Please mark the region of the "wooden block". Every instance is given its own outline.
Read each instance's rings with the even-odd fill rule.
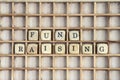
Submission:
[[[98,44],[97,45],[97,54],[107,54],[108,52],[108,45],[104,43],[100,43]]]
[[[49,43],[44,43],[44,45],[43,43],[41,47],[42,51],[42,54],[51,54],[52,50],[52,45]]]
[[[20,43],[21,44],[18,43],[16,44],[15,45],[15,54],[24,54],[25,52],[25,45]]]
[[[51,40],[51,30],[42,30],[41,33],[41,40]]]
[[[74,31],[69,31],[69,40],[79,40],[79,31],[78,31],[72,30]]]
[[[37,54],[38,52],[38,44],[28,44],[27,49],[27,53],[30,54]]]
[[[82,46],[82,50],[83,54],[92,54],[93,52],[93,45],[91,44],[83,44]]]
[[[39,36],[38,35],[38,30],[29,30],[28,33],[28,40],[35,41],[37,41]]]
[[[65,30],[59,30],[55,31],[55,40],[65,40],[65,36],[66,38],[65,34],[66,36],[65,31]]]
[[[58,54],[65,54],[65,44],[55,44],[55,53]]]
[[[79,54],[80,49],[79,48],[80,45],[78,44],[69,44],[69,53],[72,54]]]

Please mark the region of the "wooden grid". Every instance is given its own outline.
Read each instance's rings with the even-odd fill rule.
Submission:
[[[20,3],[23,4],[24,8],[23,12],[19,13],[18,14],[15,10],[16,6],[15,5],[21,2],[8,2],[10,11],[7,13],[1,13],[0,11],[1,22],[4,17],[11,19],[9,22],[11,21],[8,26],[4,26],[0,25],[0,30],[2,31],[6,30],[11,32],[11,36],[12,37],[7,40],[0,40],[0,45],[4,44],[10,44],[11,46],[11,52],[8,54],[0,53],[0,59],[2,60],[3,56],[4,57],[10,58],[8,63],[10,64],[9,67],[0,67],[0,75],[2,75],[2,71],[9,71],[10,78],[5,80],[58,80],[99,80],[98,77],[101,76],[105,76],[107,77],[102,79],[105,80],[119,80],[120,78],[120,49],[120,23],[115,23],[118,25],[112,25],[111,22],[112,18],[117,18],[117,21],[120,22],[120,2],[115,2],[117,3],[111,2],[104,2],[106,7],[105,12],[101,13],[97,12],[97,7],[100,2],[75,2],[77,3],[66,2],[62,3],[58,2],[34,2],[36,3],[30,2],[24,2]],[[39,49],[39,54],[31,55],[27,54],[27,51],[25,54],[19,55],[14,54],[14,44],[17,43],[24,43],[27,50],[27,45],[30,43],[35,43],[39,44],[39,48],[41,44],[47,42],[45,41],[40,41],[42,40],[34,41],[28,41],[27,38],[27,31],[32,29],[39,30],[39,32],[42,30],[51,30],[54,34],[56,30],[65,30],[67,34],[67,37],[65,41],[60,41],[62,43],[66,44],[67,48],[69,44],[70,43],[78,43],[82,45],[82,44],[87,43],[92,43],[94,46],[94,53],[90,55],[86,55],[81,53],[77,55],[73,55],[69,54],[68,49],[67,49],[66,54],[61,55],[55,54],[54,55],[54,50],[53,53],[48,55],[43,55]],[[109,46],[109,53],[104,55],[96,54],[96,44],[99,43],[107,43]],[[73,29],[75,30],[79,30],[80,32],[80,40],[78,41],[70,41],[68,38],[68,32]],[[97,19],[101,17],[107,19],[105,24],[107,25],[101,27],[99,27],[97,23]],[[96,33],[99,31],[105,31],[105,35],[107,35],[104,40],[100,40],[98,39],[98,35]],[[16,22],[15,23],[17,17],[21,17],[24,23],[21,27],[17,27]],[[49,27],[47,27],[43,25],[44,21],[43,20],[45,17],[50,18],[51,23]],[[16,58],[20,58],[22,63],[21,64],[23,63],[24,65],[20,67],[16,67]],[[78,7],[75,13],[70,13],[71,8],[71,4],[74,4]],[[44,67],[43,63],[43,58],[45,58],[48,57],[48,62],[50,61],[49,65],[48,67]],[[118,7],[119,11],[115,13],[111,11],[113,10],[113,9],[111,5],[117,5],[115,4],[119,5]],[[113,32],[117,30],[118,36],[117,34],[117,39],[111,39],[112,30]],[[56,19],[62,18],[61,23],[65,24],[57,27]],[[87,22],[83,22],[86,17],[88,18],[89,16],[91,23],[89,26],[86,26]],[[71,63],[71,58],[77,58],[77,62],[76,60],[73,65],[77,65],[74,67],[70,67]],[[84,35],[85,31],[89,32],[93,35],[89,38],[91,39],[83,37],[87,35]],[[116,63],[117,67],[111,66],[112,62],[112,58],[117,58]],[[115,44],[112,48],[116,46],[117,44],[117,48],[115,53],[111,51],[111,48],[110,49],[111,44]],[[45,7],[45,3],[47,6],[48,4],[51,9],[46,13],[44,13]],[[74,20],[78,21],[78,23],[75,27],[71,22],[70,19],[72,20],[74,18]],[[53,49],[55,43],[59,42],[59,41],[55,41],[54,36],[53,34],[53,40],[48,42],[53,44]],[[32,22],[29,22],[30,18],[34,18],[33,21],[37,21],[35,25],[33,24],[29,24]],[[17,40],[16,37],[20,35],[19,32],[16,31],[21,31],[23,37]],[[87,5],[89,11],[86,13],[84,12],[85,8],[84,8],[86,4],[90,4],[88,5]],[[107,64],[105,65],[100,66],[99,64],[100,64],[98,60],[102,61],[103,58],[103,63]],[[30,78],[29,74],[27,73],[31,73],[28,71],[35,71],[30,74],[34,73],[33,74],[33,78]],[[30,12],[29,13],[29,8],[35,9],[34,13]],[[31,65],[29,61],[33,62],[31,61],[34,60],[37,62],[33,63],[32,62],[32,67],[28,66]],[[98,74],[99,71],[103,71],[105,75]],[[112,77],[112,76],[112,72],[114,72],[117,74],[113,74],[118,78]],[[35,6],[36,8],[29,7],[33,4],[37,4]],[[64,65],[60,65],[59,61],[63,62],[61,63]],[[16,71],[20,71],[18,76]],[[61,11],[56,12],[62,7]],[[14,77],[19,77],[22,76],[22,78],[16,78]],[[58,59],[58,63],[56,63],[56,59]],[[74,75],[72,71],[76,71]],[[0,76],[0,80],[4,79]],[[87,33],[88,37],[91,34]],[[60,7],[57,5],[61,3]],[[29,58],[34,57],[32,60]],[[88,58],[90,58],[86,61],[84,61]],[[46,75],[50,77],[46,78]],[[3,6],[1,5],[0,10]],[[90,11],[89,7],[91,7]],[[66,61],[62,61],[63,59]],[[4,3],[1,2],[0,4]],[[35,72],[36,75],[34,75]],[[90,65],[85,65],[88,64]],[[19,75],[22,74],[24,75]]]

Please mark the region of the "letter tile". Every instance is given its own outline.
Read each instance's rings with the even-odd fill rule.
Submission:
[[[65,54],[65,44],[55,44],[55,53],[58,54]]]
[[[108,45],[104,43],[101,43],[97,44],[97,53],[100,54],[107,54],[108,52]]]
[[[28,44],[27,49],[27,53],[30,54],[38,54],[38,44]]]
[[[79,54],[80,51],[79,46],[81,45],[77,44],[72,44],[74,43],[70,44],[69,45],[69,53],[72,54]]]
[[[44,43],[44,45],[43,43],[41,47],[42,51],[42,54],[51,54],[52,50],[52,45],[49,43]]]
[[[35,41],[37,41],[39,36],[38,35],[38,30],[28,30],[28,40]]]
[[[69,31],[69,40],[79,40],[79,31],[74,31],[76,30],[72,31]]]
[[[15,54],[24,54],[25,52],[25,44],[17,43],[16,43],[14,47],[15,47]]]
[[[65,30],[59,30],[55,31],[55,40],[65,40],[65,36],[66,38],[65,34],[66,36],[65,31]]]
[[[83,44],[82,46],[82,50],[83,54],[92,54],[93,52],[93,45],[91,44]]]
[[[51,30],[42,30],[41,33],[41,40],[51,40]]]

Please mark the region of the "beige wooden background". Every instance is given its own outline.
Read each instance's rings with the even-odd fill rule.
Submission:
[[[82,2],[75,0],[75,2],[48,2],[33,2],[35,1],[29,2],[10,2],[12,1],[6,2],[0,2],[0,80],[120,80],[120,2]],[[28,55],[27,53],[23,55],[15,55],[14,52],[14,43],[25,43],[26,47],[28,43],[32,43],[34,42],[27,41],[27,31],[30,29],[37,29],[40,31],[44,29],[48,29],[53,31],[53,32],[57,29],[62,29],[67,31],[75,29],[76,30],[80,30],[80,40],[78,43],[82,44],[85,43],[91,43],[95,45],[97,43],[103,42],[104,43],[108,43],[109,45],[109,53],[105,55],[91,54],[93,55],[82,55],[84,54],[76,55],[71,55],[67,52],[66,54],[62,55],[50,54],[52,55],[44,55],[40,53],[36,55]],[[74,41],[68,41],[68,38],[67,41],[62,43],[64,43],[67,45],[70,43],[74,43]],[[35,41],[35,43],[41,44],[43,42],[39,41]]]

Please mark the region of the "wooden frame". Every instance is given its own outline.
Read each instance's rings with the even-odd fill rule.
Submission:
[[[12,59],[12,66],[8,68],[4,68],[0,67],[0,70],[10,70],[11,72],[11,80],[15,80],[14,77],[15,76],[14,71],[17,70],[23,70],[25,75],[24,80],[28,80],[28,71],[31,70],[37,70],[38,72],[38,80],[42,80],[42,70],[51,70],[52,72],[52,79],[50,80],[57,80],[55,76],[54,78],[56,70],[62,70],[66,72],[66,79],[64,80],[69,80],[69,71],[74,70],[76,70],[80,72],[79,77],[80,75],[79,80],[84,80],[83,77],[83,71],[85,70],[92,71],[93,73],[93,80],[97,80],[96,77],[96,72],[99,70],[104,70],[108,72],[108,80],[111,80],[110,73],[110,71],[119,71],[120,74],[120,66],[116,68],[112,68],[110,64],[110,58],[113,57],[119,57],[120,59],[120,53],[116,54],[112,54],[108,50],[108,54],[100,55],[101,54],[96,54],[96,47],[95,47],[97,43],[106,43],[109,45],[112,43],[116,43],[120,45],[120,40],[112,41],[110,39],[110,31],[113,30],[119,30],[120,32],[120,26],[117,26],[111,27],[110,22],[110,18],[113,17],[120,17],[120,12],[115,14],[110,13],[110,8],[111,10],[110,4],[111,2],[115,2],[120,4],[120,2],[119,0],[114,1],[114,0],[109,1],[105,0],[99,1],[102,2],[103,2],[107,4],[108,13],[98,14],[96,11],[96,5],[100,2],[98,1],[86,2],[88,3],[92,3],[94,8],[93,11],[93,13],[84,14],[83,11],[83,6],[86,1],[82,0],[81,1],[77,0],[73,1],[67,0],[66,1],[60,0],[58,2],[53,0],[49,1],[50,0],[35,0],[37,1],[32,0],[28,1],[29,0],[23,1],[25,0],[21,0],[13,1],[15,0],[8,1],[6,0],[5,3],[6,2],[10,3],[12,8],[12,12],[8,14],[0,14],[0,17],[11,17],[12,19],[12,26],[8,27],[9,26],[4,27],[0,27],[0,30],[8,30],[12,32],[12,38],[11,40],[3,41],[5,40],[0,40],[0,44],[3,43],[8,43],[12,44],[12,50],[10,54],[0,54],[0,57],[11,57]],[[55,41],[54,36],[53,34],[53,36],[51,41],[48,42],[54,44],[58,42],[66,44],[67,48],[69,43],[76,43],[76,42],[82,45],[82,44],[87,43],[92,43],[94,46],[94,53],[89,55],[84,54],[70,55],[67,49],[66,54],[58,55],[60,54],[51,54],[45,55],[40,53],[41,51],[39,50],[39,54],[31,55],[26,53],[24,54],[18,55],[14,54],[14,44],[17,43],[24,43],[27,50],[27,46],[29,43],[33,43],[33,41],[31,41],[27,40],[27,37],[25,37],[25,40],[15,40],[15,30],[24,30],[25,34],[25,36],[28,36],[28,30],[32,30],[32,29],[41,31],[42,30],[50,30],[54,33],[56,29],[57,30],[65,30],[68,35],[69,30],[74,30],[72,29],[79,30],[80,32],[80,40],[78,41],[69,41],[68,36],[67,34],[67,37],[65,41]],[[96,61],[97,57],[107,57],[108,61],[108,67],[101,68],[97,68],[96,65]],[[53,10],[52,14],[43,14],[41,10],[43,10],[42,6],[44,2],[49,2],[52,4]],[[79,3],[80,7],[80,13],[73,14],[69,14],[69,9],[70,11],[69,5],[70,7],[71,2],[75,2]],[[36,2],[38,5],[39,6],[39,10],[37,14],[31,14],[28,12],[29,6],[28,6],[30,2]],[[108,17],[108,23],[106,27],[97,27],[96,21],[97,17]],[[66,58],[66,67],[63,67],[59,68],[55,67],[55,61],[56,57],[62,57]],[[108,34],[107,39],[102,41],[97,41],[96,39],[97,37],[96,32],[99,30],[106,30],[107,34]],[[39,61],[38,67],[34,67],[30,68],[28,66],[28,57],[38,57]],[[80,60],[79,67],[74,68],[70,68],[69,65],[70,61],[69,60],[70,57],[79,57]],[[60,2],[64,2],[66,6],[66,13],[56,14],[55,11],[57,10],[56,5],[56,4]],[[18,2],[23,2],[25,6],[25,13],[21,13],[19,14],[15,13],[15,3],[20,3]],[[20,57],[20,56],[25,58],[25,67],[19,68],[15,67],[15,57]],[[41,26],[43,16],[44,17],[52,17],[53,21],[52,26],[50,27],[45,27]],[[46,68],[42,67],[42,57],[51,57],[52,59],[52,67],[50,67]],[[66,23],[65,27],[60,28],[55,26],[56,22],[56,17],[62,17],[66,18]],[[25,17],[25,26],[23,27],[17,28],[19,27],[15,27],[15,17],[19,17]],[[86,57],[92,57],[93,59],[93,67],[87,68],[83,67],[83,63],[84,65],[83,58]],[[86,17],[92,17],[93,19],[93,26],[91,27],[85,28],[87,27],[83,27],[83,18]],[[29,24],[29,17],[37,17],[39,20],[38,26],[32,28],[28,26]],[[70,17],[78,17],[80,20],[79,25],[81,26],[77,27],[70,27]],[[93,39],[88,41],[85,41],[83,38],[83,33],[85,30],[88,31],[92,31],[93,33]],[[40,45],[47,42],[48,41],[43,41],[39,40],[34,42]],[[1,0],[0,4],[1,2],[2,4],[2,0]],[[53,53],[55,52],[53,51],[52,51]],[[3,0],[3,2],[5,1]],[[40,47],[42,46],[38,46]],[[109,50],[111,49],[107,49]]]

